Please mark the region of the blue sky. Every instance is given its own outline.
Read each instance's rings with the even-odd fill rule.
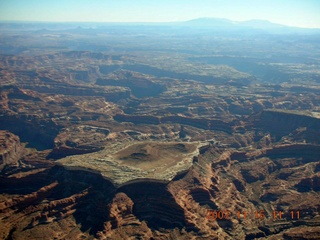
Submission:
[[[268,20],[273,22],[292,26],[320,28],[320,0],[0,0],[0,20],[44,21],[73,22],[159,22],[182,21],[203,17],[225,18],[238,21],[257,19]]]

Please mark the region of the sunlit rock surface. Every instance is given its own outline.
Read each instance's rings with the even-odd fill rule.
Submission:
[[[320,101],[318,43],[311,38],[307,45],[311,50],[305,51],[300,38],[272,35],[273,42],[269,45],[260,31],[258,39],[242,35],[222,37],[211,32],[203,38],[183,33],[184,38],[158,31],[146,34],[116,27],[109,29],[90,29],[78,28],[54,32],[49,30],[4,32],[0,44],[5,53],[0,56],[0,239],[256,239],[317,239],[320,235],[319,200],[320,158],[319,105]],[[286,50],[291,43],[294,52]]]
[[[97,153],[73,156],[59,160],[58,162],[71,169],[82,168],[92,170],[99,172],[105,177],[117,185],[125,184],[128,182],[143,180],[158,181],[168,182],[174,178],[177,174],[187,170],[192,166],[194,157],[196,157],[199,153],[200,143],[180,143],[170,142],[166,143],[162,142],[140,142],[138,143],[128,143],[125,145],[121,145],[116,143],[108,146],[108,148]]]
[[[1,170],[6,166],[14,165],[18,165],[18,161],[26,154],[26,150],[22,144],[21,143],[19,137],[13,134],[8,131],[4,131],[0,130],[0,170]]]

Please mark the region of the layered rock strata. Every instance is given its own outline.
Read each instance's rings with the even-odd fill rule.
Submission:
[[[198,148],[202,145],[199,143],[189,143],[161,142],[142,142],[138,143],[126,144],[125,148],[121,143],[115,143],[108,148],[98,152],[81,156],[72,156],[61,159],[58,162],[70,169],[75,169],[82,168],[100,172],[105,177],[110,180],[116,185],[121,185],[136,182],[151,181],[168,182],[172,179],[179,173],[186,171],[192,166],[194,157],[196,157],[199,153]]]
[[[19,137],[7,131],[0,130],[0,169],[7,165],[16,165],[21,158],[26,154],[26,150],[22,144],[21,145]]]

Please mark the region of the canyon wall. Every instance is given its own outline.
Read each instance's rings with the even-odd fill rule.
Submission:
[[[23,156],[26,152],[25,148],[24,147],[20,142],[20,141],[19,137],[7,131],[0,130],[0,170],[6,165],[8,165],[17,164],[18,162]]]

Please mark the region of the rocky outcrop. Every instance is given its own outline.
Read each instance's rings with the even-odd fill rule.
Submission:
[[[123,115],[117,114],[119,115],[114,116],[114,118],[116,121],[123,122],[131,122],[137,124],[160,124],[160,119],[159,117],[149,116],[137,116]]]
[[[320,205],[316,202],[319,182],[319,176],[307,177],[310,171],[317,168],[317,162],[296,162],[301,166],[311,163],[305,171],[301,168],[289,168],[292,175],[278,179],[280,173],[286,173],[285,168],[278,169],[274,163],[283,157],[279,155],[272,161],[260,151],[260,155],[249,151],[244,154],[221,148],[210,146],[205,148],[189,170],[168,182],[154,181],[150,179],[129,182],[116,188],[108,180],[103,178],[98,172],[84,171],[75,168],[71,171],[59,166],[29,174],[20,178],[0,177],[0,192],[8,195],[1,195],[5,201],[0,201],[0,214],[4,223],[0,226],[1,238],[18,237],[25,239],[31,236],[40,236],[44,239],[48,239],[42,233],[45,227],[51,236],[68,238],[93,237],[100,239],[130,238],[155,239],[200,237],[206,239],[223,239],[229,237],[236,239],[248,239],[258,237],[285,236],[293,236],[294,232],[286,231],[296,226],[311,226],[310,233],[316,234],[316,228],[319,224],[316,219]],[[273,206],[284,212],[301,211],[300,221],[296,222],[290,219],[290,215],[286,216],[281,224],[273,220]],[[258,209],[264,209],[265,218],[258,221],[254,218]],[[208,210],[216,211],[220,219],[208,219]],[[244,168],[248,170],[249,177],[243,173]],[[304,193],[308,193],[308,198],[304,198]],[[308,190],[304,186],[312,186]],[[18,213],[10,214],[18,209]],[[297,181],[303,175],[303,180]],[[15,217],[21,220],[16,222]]]
[[[278,139],[282,137],[290,134],[297,135],[299,131],[304,128],[303,137],[307,142],[320,144],[319,132],[318,129],[320,129],[320,118],[316,117],[313,113],[308,113],[295,111],[273,110],[265,110],[260,113],[254,117],[255,121],[254,126],[264,129],[270,132],[274,136]],[[299,139],[299,137],[295,137],[295,139]]]
[[[134,203],[133,209],[132,209],[134,216],[135,214],[140,221],[146,221],[148,225],[151,229],[157,229],[161,228],[172,229],[176,227],[181,228],[185,225],[185,221],[183,209],[178,205],[173,197],[170,193],[166,188],[166,184],[154,182],[141,182],[139,183],[135,183],[123,186],[118,190],[127,194]]]
[[[29,239],[37,236],[42,239],[52,239],[52,237],[74,239],[80,238],[83,236],[95,235],[98,231],[102,231],[104,227],[103,223],[108,220],[107,204],[113,198],[115,190],[111,183],[96,174],[79,171],[66,171],[63,167],[56,166],[41,172],[31,173],[25,177],[16,179],[5,178],[1,178],[0,184],[1,194],[15,193],[15,197],[2,198],[0,202],[0,213],[2,217],[2,223],[0,227],[0,239],[10,238]],[[53,225],[57,226],[53,228],[47,227]],[[20,192],[22,188],[25,192]]]
[[[120,71],[115,71],[109,74],[103,78],[98,78],[96,82],[97,85],[106,86],[113,86],[130,87],[131,91],[134,96],[139,98],[148,97],[155,97],[164,92],[166,89],[163,84],[159,84],[151,80],[151,78],[147,75],[143,75],[139,73],[131,71],[123,70],[118,70]]]
[[[134,202],[124,193],[118,193],[114,198],[110,204],[108,205],[109,217],[110,229],[104,229],[107,230],[107,231],[113,229],[126,225],[139,222],[135,217],[133,214],[133,210]]]
[[[174,178],[178,174],[185,171],[191,167],[195,156],[199,154],[198,148],[202,145],[197,142],[187,143],[165,142],[157,142],[152,141],[148,142],[132,142],[124,145],[118,142],[111,143],[105,148],[98,152],[81,156],[71,156],[58,160],[59,163],[69,168],[74,169],[81,168],[100,172],[105,177],[111,180],[117,187],[129,184],[141,182],[156,182],[167,183]]]
[[[260,155],[260,158],[264,156],[269,158],[273,160],[277,166],[278,169],[293,167],[305,164],[312,162],[318,162],[320,154],[320,146],[313,144],[285,144],[283,145],[275,146],[272,148],[266,149],[265,152]],[[285,159],[291,159],[289,161]]]
[[[319,192],[320,190],[320,176],[315,176],[311,178],[307,178],[301,179],[301,181],[297,184],[295,185],[296,189],[300,192],[316,191]]]
[[[283,234],[283,238],[287,240],[296,240],[303,239],[314,240],[319,239],[320,233],[320,227],[296,227],[298,228],[293,228],[287,231]]]
[[[54,140],[55,146],[47,157],[48,159],[52,158],[57,159],[72,155],[77,155],[96,152],[102,150],[109,141],[108,136],[110,130],[106,128],[85,125],[65,129],[58,134]]]
[[[71,147],[67,146],[57,146],[48,154],[47,159],[58,159],[63,158],[68,156],[85,154],[87,153],[91,153],[99,151],[103,149],[103,147],[92,147],[88,146],[84,148]]]
[[[69,69],[70,74],[69,78],[73,80],[76,80],[81,81],[86,83],[90,83],[94,82],[95,79],[99,76],[99,72],[97,68],[96,67],[92,67],[88,69]]]
[[[7,165],[13,165],[17,164],[20,159],[26,154],[26,150],[22,144],[21,145],[19,137],[7,131],[0,130],[0,169]]]
[[[263,180],[271,173],[276,170],[276,164],[270,160],[268,162],[265,158],[260,160],[256,160],[254,164],[250,163],[244,163],[241,168],[241,171],[242,175],[246,182],[251,183],[259,180]]]
[[[130,98],[130,90],[125,88],[115,87],[108,87],[110,88],[104,87],[103,89],[99,88],[93,88],[81,86],[77,86],[61,85],[61,84],[57,86],[35,85],[32,86],[28,85],[22,85],[23,88],[33,90],[41,93],[52,94],[59,94],[75,96],[87,96],[104,97],[107,101],[116,102],[122,99],[129,98]]]
[[[50,119],[42,119],[35,115],[22,115],[14,114],[12,115],[6,115],[0,116],[0,125],[5,127],[11,132],[19,136],[23,142],[28,142],[30,147],[35,148],[39,150],[48,149],[52,148],[54,145],[54,138],[58,133],[61,126],[59,126]]]
[[[154,116],[139,116],[118,114],[118,115],[113,116],[115,120],[121,122],[130,122],[138,124],[145,124],[176,123],[180,124],[187,125],[203,129],[207,129],[211,130],[222,131],[227,133],[231,133],[233,124],[232,122],[226,122],[218,120],[206,119],[195,118],[191,118],[179,116],[156,117]]]

